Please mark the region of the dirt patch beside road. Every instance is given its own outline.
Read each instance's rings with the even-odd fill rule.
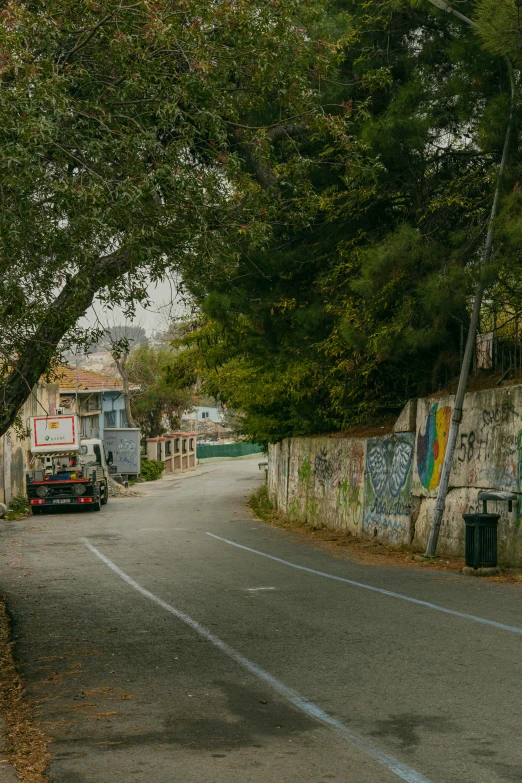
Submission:
[[[48,741],[41,730],[37,728],[32,711],[24,697],[23,684],[17,671],[13,655],[13,644],[10,637],[10,625],[4,599],[0,595],[0,714],[4,717],[7,731],[4,752],[9,762],[16,770],[20,783],[45,783],[48,779],[44,774],[50,757],[47,750]]]

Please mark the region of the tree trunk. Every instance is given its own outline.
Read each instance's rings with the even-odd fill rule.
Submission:
[[[88,274],[81,271],[67,281],[60,293],[49,307],[36,332],[32,335],[28,336],[25,347],[20,353],[5,379],[0,385],[0,398],[2,402],[0,409],[0,437],[6,433],[13,424],[18,412],[31,393],[32,389],[49,367],[58,345],[67,332],[85,312],[92,303],[95,295],[101,288],[114,282],[130,269],[130,260],[127,254],[117,250],[115,253],[100,259]]]
[[[132,414],[131,406],[130,401],[130,396],[128,390],[128,379],[126,384],[125,381],[123,385],[124,389],[124,397],[125,406],[127,421],[128,426],[134,428],[137,426]],[[125,391],[126,386],[128,391]]]
[[[129,374],[127,367],[128,353],[126,352],[118,356],[113,356],[117,368],[122,380],[123,393],[124,399],[127,422],[127,426],[134,428],[137,426],[133,417],[131,408],[129,384]]]

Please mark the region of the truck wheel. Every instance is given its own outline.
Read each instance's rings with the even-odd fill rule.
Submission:
[[[100,501],[93,503],[91,507],[93,511],[100,511],[101,509],[101,505]]]
[[[107,504],[109,498],[108,489],[108,483],[105,481],[103,485],[103,492],[100,501],[102,506],[103,505]]]
[[[33,515],[38,515],[42,513],[42,509],[33,507],[31,509]]]

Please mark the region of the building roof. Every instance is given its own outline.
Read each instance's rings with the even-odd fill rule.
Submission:
[[[60,392],[64,392],[87,391],[92,392],[115,391],[123,392],[123,386],[121,378],[105,375],[81,368],[77,368],[68,366],[60,366],[54,372],[54,381],[59,383]]]

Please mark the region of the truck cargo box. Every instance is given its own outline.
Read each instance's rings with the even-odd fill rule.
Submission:
[[[31,447],[31,454],[50,454],[63,452],[72,453],[78,452],[80,447],[80,430],[78,417],[74,415],[62,415],[64,416],[30,417]]]

